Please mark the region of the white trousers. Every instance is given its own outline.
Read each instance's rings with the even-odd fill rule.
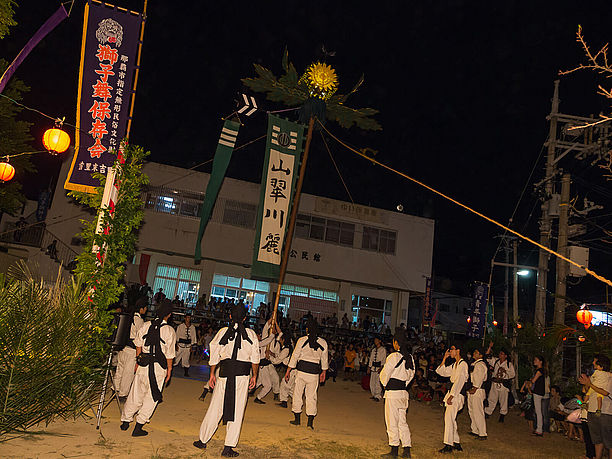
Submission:
[[[484,389],[479,389],[473,394],[467,394],[468,404],[468,410],[471,420],[471,431],[479,436],[483,437],[487,436],[485,415],[484,414],[484,407],[483,403],[486,395]]]
[[[124,406],[121,418],[122,422],[132,422],[135,416],[136,422],[140,424],[144,424],[148,422],[154,411],[157,404],[152,398],[151,389],[149,381],[148,367],[138,367],[135,377],[126,402]],[[159,364],[155,363],[155,377],[158,387],[161,389],[168,370],[163,369]]]
[[[270,373],[269,368],[272,367],[273,369],[273,365],[267,365],[260,369],[258,379],[258,385],[262,385],[260,391],[256,397],[261,400],[265,397],[272,388],[272,382]]]
[[[399,398],[385,398],[385,419],[388,437],[390,446],[399,446],[401,441],[402,447],[411,447],[411,433],[406,418],[406,413],[409,403],[409,398],[407,394]]]
[[[500,406],[500,414],[505,416],[508,412],[508,398],[509,390],[505,388],[502,384],[498,383],[492,383],[491,388],[489,392],[488,403],[488,407],[484,410],[487,415],[492,415],[498,401]]]
[[[296,376],[294,391],[292,399],[292,411],[295,413],[302,413],[303,397],[305,394],[306,402],[306,414],[309,416],[316,416],[317,412],[317,391],[319,383],[319,374],[311,374],[296,370],[292,370],[297,373]]]
[[[114,384],[119,397],[124,397],[128,396],[135,375],[136,361],[136,350],[126,346],[126,347],[119,352],[117,358],[117,366],[114,379]]]
[[[296,378],[297,370],[293,370],[290,372],[289,383],[283,377],[280,383],[280,396],[279,394],[280,401],[288,401],[289,396],[293,397],[295,382]]]
[[[533,399],[536,418],[535,428],[535,432],[540,434],[543,433],[543,420],[542,401],[544,397],[540,395],[533,394]]]
[[[380,380],[379,373],[374,371],[371,371],[370,376],[370,389],[371,393],[374,398],[379,399],[382,397],[382,387],[380,383]]]
[[[460,443],[460,439],[457,428],[456,415],[462,408],[464,404],[464,396],[460,394],[452,398],[452,405],[447,405],[446,401],[449,396],[449,393],[447,393],[444,400],[446,406],[444,418],[445,423],[444,428],[444,443],[451,446],[455,443]]]
[[[176,366],[180,363],[183,368],[190,368],[190,359],[191,347],[185,347],[177,346],[176,356],[174,362],[174,366]]]
[[[272,390],[274,394],[278,394],[280,391],[280,380],[278,372],[273,364],[268,366],[269,370],[269,375],[272,386]]]
[[[208,443],[216,431],[223,415],[223,407],[227,378],[223,377],[218,377],[213,391],[209,406],[200,428],[199,439],[204,444]],[[227,423],[226,427],[225,446],[235,447],[238,443],[248,395],[249,376],[236,376],[236,394],[235,401],[234,420]]]

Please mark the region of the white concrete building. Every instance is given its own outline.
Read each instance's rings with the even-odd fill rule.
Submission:
[[[337,312],[339,317],[346,313],[355,319],[368,315],[393,326],[406,321],[410,294],[425,292],[425,278],[431,274],[434,230],[434,220],[349,203],[312,195],[302,194],[288,271],[280,302],[284,310],[293,315],[301,315],[307,308],[324,315]],[[260,184],[225,178],[203,240],[201,264],[195,266],[193,256],[199,224],[199,212],[210,174],[149,162],[143,168],[151,182],[144,194],[145,218],[139,233],[137,252],[127,271],[128,282],[146,281],[156,291],[161,287],[169,299],[177,295],[193,305],[199,295],[240,298],[252,304],[271,301],[276,290],[276,284],[251,279],[250,266],[252,262]],[[94,219],[92,215],[69,200],[60,185],[56,190],[47,220],[54,223],[49,228],[60,241],[78,251],[82,249],[75,235],[81,231],[80,218]],[[67,160],[57,183],[64,183],[68,167]]]

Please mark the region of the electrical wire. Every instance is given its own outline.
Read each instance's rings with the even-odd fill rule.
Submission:
[[[403,177],[445,199],[466,210],[530,243],[568,263],[582,269],[590,275],[608,285],[612,287],[612,282],[594,271],[572,260],[518,232],[472,208],[426,184],[375,159],[350,146],[330,132],[325,125],[316,119],[322,129],[326,131],[328,135],[350,151],[387,170]]]

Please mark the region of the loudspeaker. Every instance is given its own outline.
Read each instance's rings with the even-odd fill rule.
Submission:
[[[115,316],[116,324],[116,328],[113,337],[111,345],[116,348],[123,348],[127,343],[129,339],[132,322],[132,314],[122,313]]]

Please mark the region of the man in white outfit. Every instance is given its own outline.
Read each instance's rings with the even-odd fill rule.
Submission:
[[[197,335],[195,327],[191,322],[191,313],[186,313],[184,317],[184,322],[179,325],[176,330],[177,340],[177,345],[176,358],[174,364],[176,366],[180,364],[184,370],[184,376],[189,378],[190,357],[192,346],[197,344]]]
[[[221,420],[226,426],[225,445],[221,455],[225,457],[235,457],[240,454],[232,449],[237,445],[239,438],[248,396],[248,390],[254,388],[256,383],[260,358],[258,338],[254,331],[244,327],[243,323],[246,316],[246,308],[240,303],[232,306],[230,326],[222,328],[210,343],[211,350],[209,363],[210,367],[210,373],[209,386],[213,391],[209,406],[200,428],[199,439],[193,443],[196,448],[204,449],[216,431]],[[218,378],[215,372],[219,366]]]
[[[411,434],[406,419],[406,414],[409,404],[409,398],[408,385],[414,376],[414,361],[408,349],[405,335],[403,331],[394,336],[393,345],[396,352],[390,354],[380,372],[380,381],[385,387],[385,419],[391,451],[382,457],[397,457],[400,444],[400,441],[404,449],[402,457],[411,458]]]
[[[277,330],[277,326],[274,327],[266,329],[265,327],[262,333],[259,343],[260,360],[259,369],[258,383],[261,387],[259,392],[255,398],[254,402],[258,404],[265,404],[263,399],[273,387],[273,376],[272,371],[275,371],[270,359],[270,347],[275,338]]]
[[[484,411],[484,407],[485,391],[482,387],[487,378],[488,369],[486,364],[483,359],[482,351],[476,347],[473,352],[474,361],[470,375],[471,388],[467,392],[468,406],[468,410],[471,420],[471,428],[470,435],[482,440],[487,440],[486,421]]]
[[[379,374],[386,359],[386,349],[383,347],[380,339],[377,336],[374,340],[375,347],[372,350],[369,357],[367,373],[370,375],[370,389],[373,399],[378,402],[382,397],[382,388],[379,376]]]
[[[438,374],[444,377],[449,377],[452,384],[451,388],[444,397],[445,408],[444,447],[438,452],[445,453],[451,453],[455,450],[462,451],[459,434],[458,434],[456,418],[458,412],[462,409],[465,399],[463,392],[464,386],[468,379],[469,372],[467,362],[462,359],[458,346],[451,346],[451,348],[445,352],[443,360],[441,364],[436,370]],[[446,366],[446,360],[450,357],[456,360],[451,366]]]
[[[172,313],[172,306],[169,300],[163,300],[157,311],[158,319],[146,323],[141,327],[134,341],[136,346],[137,362],[135,378],[121,416],[121,430],[127,430],[131,421],[136,417],[136,424],[132,433],[134,437],[144,436],[149,433],[141,428],[148,422],[153,413],[158,402],[162,401],[162,390],[164,383],[169,381],[171,375],[173,358],[175,357],[175,346],[176,338],[175,331],[167,322]]]
[[[146,301],[138,300],[136,306],[137,310],[132,317],[132,323],[130,329],[130,334],[128,342],[124,348],[118,354],[118,361],[114,381],[118,396],[120,401],[125,402],[129,393],[135,374],[134,370],[136,365],[136,347],[134,342],[140,329],[144,324],[144,316],[146,315],[147,307]]]
[[[505,415],[508,413],[508,395],[512,386],[512,382],[515,376],[515,370],[512,363],[508,359],[508,353],[502,348],[499,353],[499,358],[492,357],[491,352],[494,343],[491,341],[485,355],[486,361],[492,369],[491,386],[488,398],[488,405],[485,410],[485,414],[487,418],[492,414],[498,402],[500,406],[500,413],[499,422],[504,422]]]
[[[280,380],[279,397],[280,401],[277,405],[287,409],[287,406],[288,397],[293,396],[293,391],[295,383],[295,378],[297,371],[291,371],[289,381],[286,381],[284,377]],[[271,359],[274,365],[282,365],[285,369],[288,368],[289,362],[291,355],[291,349],[287,344],[288,336],[283,333],[280,339],[281,349],[279,353]]]
[[[328,346],[326,341],[318,335],[318,325],[315,318],[309,317],[307,325],[307,336],[298,338],[285,375],[285,380],[289,383],[291,371],[296,369],[295,384],[292,402],[292,410],[295,419],[289,422],[294,425],[300,425],[304,393],[306,398],[306,413],[308,417],[308,427],[314,429],[313,423],[317,412],[317,392],[320,381],[324,383],[328,366]]]

